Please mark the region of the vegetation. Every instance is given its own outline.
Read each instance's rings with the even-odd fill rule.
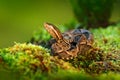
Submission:
[[[98,27],[106,27],[110,24],[109,20],[111,16],[111,11],[112,13],[113,6],[116,0],[94,0],[96,1],[90,0],[70,0],[73,8],[74,14],[75,12],[75,17],[77,18],[78,22],[84,25],[85,27],[89,28],[93,27],[91,28],[95,27],[93,28]]]
[[[73,68],[69,63],[65,62],[64,61],[59,59],[56,57],[52,58],[54,57],[50,56],[49,50],[46,49],[40,46],[36,46],[31,44],[24,44],[26,43],[22,44],[18,43],[16,44],[12,47],[0,50],[0,54],[1,64],[3,65],[7,65],[5,66],[11,69],[11,70],[16,72],[16,70],[19,74],[19,76],[21,75],[20,79],[25,79],[25,80],[27,79],[36,80],[36,78],[42,78],[42,76],[44,73],[51,74],[49,73],[54,73],[58,72],[58,71],[63,69],[66,70],[74,70],[74,66]]]
[[[120,76],[119,74],[120,72],[120,43],[119,45],[120,37],[120,31],[119,33],[120,28],[120,24],[115,25],[117,26],[109,26],[109,27],[105,29],[101,28],[97,29],[92,29],[91,31],[93,32],[95,39],[94,48],[91,52],[86,55],[80,55],[76,58],[67,62],[57,58],[58,57],[50,56],[50,50],[45,48],[41,46],[34,45],[30,43],[26,43],[20,44],[22,43],[17,43],[13,46],[8,48],[1,49],[0,52],[0,65],[1,69],[0,70],[0,74],[2,74],[3,75],[3,80],[6,79],[6,77],[4,77],[4,75],[9,74],[7,78],[14,80],[38,80],[40,79],[45,80],[49,79],[52,80],[58,80],[56,79],[63,80],[72,80],[81,79],[88,80],[88,79],[92,80],[96,79],[97,80],[104,80],[108,79],[109,80],[113,79],[115,80],[119,80]]]
[[[41,28],[33,34],[33,36],[30,41],[23,43],[16,43],[12,46],[7,48],[0,49],[0,80],[8,80],[6,79],[13,80],[107,80],[119,80],[120,78],[120,23],[116,23],[115,25],[110,25],[109,19],[111,16],[113,5],[116,0],[70,0],[76,17],[78,21],[74,20],[69,23],[70,24],[61,25],[60,24],[59,29],[63,32],[70,29],[73,29],[73,27],[82,28],[80,27],[88,28],[93,33],[94,37],[94,42],[93,46],[89,51],[85,53],[81,53],[75,58],[68,60],[64,60],[60,59],[56,56],[51,56],[52,52],[50,50],[50,45],[49,41],[51,37],[43,28]]]
[[[79,58],[77,58],[72,61],[69,62],[72,62],[73,66],[77,67],[77,68],[81,67],[80,68],[82,67],[86,72],[94,74],[93,73],[101,74],[99,73],[108,73],[109,71],[118,72],[119,74],[120,70],[120,45],[119,40],[120,42],[120,35],[119,37],[120,33],[119,31],[120,29],[120,24],[115,25],[117,26],[110,26],[107,28],[106,29],[102,28],[95,29],[91,30],[93,32],[95,40],[94,47],[91,51],[92,52],[90,52],[86,54],[81,54],[77,57]]]
[[[48,44],[47,43],[50,38],[50,36],[47,32],[47,31],[44,30],[43,27],[33,33],[33,35],[31,39],[30,38],[30,42],[34,44],[39,45],[46,47],[49,47],[47,46]],[[44,35],[46,36],[43,36]]]

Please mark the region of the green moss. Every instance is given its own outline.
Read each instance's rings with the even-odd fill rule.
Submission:
[[[107,80],[119,80],[120,76],[120,35],[120,24],[115,25],[117,26],[110,26],[107,28],[100,28],[91,30],[92,34],[93,33],[95,40],[93,45],[93,49],[92,49],[87,53],[84,55],[85,54],[81,54],[76,58],[67,62],[64,61],[53,56],[50,56],[50,50],[45,48],[44,47],[31,44],[27,44],[25,43],[23,44],[17,43],[13,46],[8,48],[0,49],[0,73],[3,76],[8,74],[8,78],[10,78],[13,80],[19,80],[17,79],[24,80],[59,80],[84,80]],[[6,79],[4,76],[3,80]],[[11,77],[12,75],[12,79]]]
[[[10,69],[14,71],[18,71],[22,77],[23,78],[29,78],[33,79],[37,77],[41,78],[42,77],[41,75],[45,74],[49,74],[54,72],[54,73],[58,71],[63,69],[66,70],[75,70],[69,63],[62,61],[64,60],[59,59],[56,57],[54,57],[50,56],[49,50],[44,48],[43,47],[30,44],[22,44],[18,43],[16,44],[12,47],[3,49],[0,50],[0,55],[2,64],[6,64]]]
[[[95,40],[95,44],[101,48],[105,50],[111,50],[112,48],[116,49],[120,49],[120,42],[119,44],[120,40],[120,35],[119,37],[120,33],[120,23],[118,24],[115,25],[117,26],[110,26],[106,28],[100,28],[91,30],[94,36]]]
[[[119,37],[120,33],[119,31],[120,29],[120,24],[115,25],[117,26],[110,26],[107,28],[100,28],[91,30],[91,31],[93,34],[95,39],[94,40],[95,43],[93,44],[93,48],[88,51],[89,52],[82,54],[84,53],[80,53],[77,58],[74,59],[69,61],[71,63],[77,68],[83,68],[87,73],[94,74],[109,73],[110,71],[119,73],[120,71],[120,35]]]

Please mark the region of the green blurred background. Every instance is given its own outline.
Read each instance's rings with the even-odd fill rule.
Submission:
[[[0,0],[0,48],[2,48],[10,46],[14,44],[14,42],[24,42],[30,40],[30,39],[32,36],[33,32],[41,27],[43,27],[43,23],[45,22],[49,22],[53,23],[57,25],[61,25],[65,23],[69,23],[70,21],[74,19],[74,15],[72,11],[72,8],[70,4],[69,0]],[[118,0],[116,4],[114,6],[114,11],[113,9],[112,15],[110,20],[113,21],[119,21],[120,19],[120,0]]]

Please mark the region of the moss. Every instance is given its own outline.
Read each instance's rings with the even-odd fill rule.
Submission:
[[[26,76],[25,78],[28,78],[41,77],[40,75],[53,73],[54,71],[54,73],[58,71],[63,69],[66,70],[75,70],[69,63],[62,61],[64,60],[59,59],[56,57],[50,56],[49,50],[44,48],[43,47],[30,44],[25,44],[27,43],[22,44],[18,43],[16,44],[12,47],[7,48],[0,50],[0,54],[2,61],[2,63],[6,64],[11,70],[20,72],[21,75]]]
[[[110,72],[110,71],[119,73],[120,71],[120,35],[119,37],[120,33],[119,31],[120,29],[120,24],[115,25],[117,26],[109,26],[109,27],[105,29],[106,28],[100,28],[91,30],[93,33],[95,38],[95,42],[92,49],[86,53],[82,54],[79,54],[78,57],[74,59],[69,61],[71,63],[77,68],[83,68],[87,73],[94,74],[106,73]]]
[[[81,80],[79,79],[86,80],[107,80],[119,80],[120,76],[119,74],[120,72],[120,31],[120,24],[115,25],[117,26],[110,26],[107,28],[100,28],[91,30],[92,33],[94,34],[95,42],[92,49],[87,53],[78,55],[78,57],[66,62],[53,56],[50,56],[50,50],[45,48],[44,47],[35,45],[28,43],[20,44],[22,43],[17,43],[13,46],[8,48],[0,49],[0,74],[4,75],[8,74],[8,78],[10,78],[13,80],[19,80],[17,79],[24,80],[59,80],[77,80],[75,79]],[[12,78],[10,77],[11,75],[12,77]]]

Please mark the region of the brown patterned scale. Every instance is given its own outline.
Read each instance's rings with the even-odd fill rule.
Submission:
[[[93,35],[87,30],[83,29],[75,29],[62,33],[60,31],[55,25],[49,23],[45,23],[44,26],[45,28],[50,34],[53,38],[54,39],[51,39],[52,44],[51,49],[54,56],[58,56],[59,58],[66,59],[66,60],[73,59],[73,58],[78,56],[80,54],[84,54],[89,51],[92,47],[93,41],[94,43],[93,39]]]

